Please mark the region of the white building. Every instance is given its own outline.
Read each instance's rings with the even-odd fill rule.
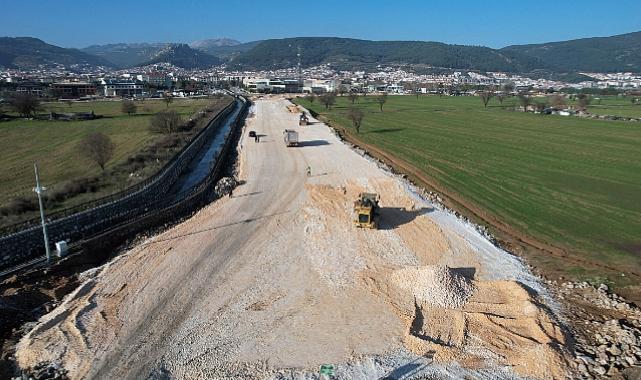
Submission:
[[[104,79],[101,81],[102,87],[103,85],[104,96],[108,97],[121,96],[131,96],[138,95],[142,94],[143,90],[143,83],[138,81],[133,80],[115,79]]]

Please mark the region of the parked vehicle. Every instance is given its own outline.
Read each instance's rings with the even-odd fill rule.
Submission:
[[[299,126],[304,126],[308,125],[309,121],[308,118],[305,113],[301,113],[301,114],[299,118]]]
[[[285,129],[283,133],[284,141],[287,147],[296,146],[299,144],[298,138],[298,134],[299,133],[294,130]]]

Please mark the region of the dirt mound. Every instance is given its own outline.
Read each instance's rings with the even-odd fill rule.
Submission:
[[[403,268],[392,273],[391,280],[397,287],[410,293],[413,295],[417,303],[421,304],[426,303],[435,306],[445,308],[460,308],[467,300],[471,295],[474,290],[474,286],[470,280],[444,265],[433,265],[435,266],[412,267]]]
[[[411,267],[394,271],[390,276],[390,281],[396,289],[414,297],[414,306],[410,307],[408,303],[395,302],[406,321],[405,346],[414,353],[421,355],[433,355],[437,362],[457,361],[465,367],[484,367],[491,364],[510,367],[520,375],[538,378],[563,378],[567,364],[567,354],[564,350],[565,336],[549,312],[542,308],[536,297],[527,288],[515,281],[473,281],[444,266]]]

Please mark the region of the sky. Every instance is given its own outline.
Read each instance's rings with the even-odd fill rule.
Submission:
[[[189,42],[206,38],[228,37],[244,42],[263,39],[305,36],[331,36],[378,40],[409,40],[432,41],[469,45],[480,45],[498,48],[513,44],[538,43],[596,36],[604,36],[641,31],[641,0],[540,0],[534,1],[451,0],[447,1],[419,0],[314,0],[310,1],[266,0],[221,1],[189,0],[175,1],[161,0],[2,0],[0,7],[0,36],[31,36],[59,46],[80,48],[95,44],[126,42]]]

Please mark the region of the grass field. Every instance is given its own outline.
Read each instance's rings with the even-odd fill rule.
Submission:
[[[360,134],[356,134],[346,116],[350,102],[341,96],[332,110],[327,110],[317,101],[311,105],[306,99],[298,99],[299,104],[311,109],[346,129],[347,133],[363,143],[370,144],[406,161],[423,173],[442,189],[481,209],[524,234],[554,245],[597,264],[613,266],[624,272],[641,269],[641,123],[588,120],[576,117],[546,116],[512,111],[501,107],[494,98],[486,110],[478,97],[390,96],[381,113],[373,96],[359,98],[355,105],[365,112]],[[599,273],[577,265],[563,268],[566,272],[587,276]],[[548,265],[560,265],[556,260],[550,259]],[[607,103],[612,107],[618,107],[617,102]],[[507,107],[514,99],[503,102]],[[627,282],[617,279],[618,284]]]
[[[0,123],[0,147],[2,147],[2,159],[0,163],[0,206],[19,196],[31,197],[35,196],[31,190],[34,185],[33,163],[38,162],[42,184],[52,189],[62,185],[72,179],[100,175],[101,171],[99,166],[85,158],[79,146],[80,141],[89,133],[99,131],[109,136],[116,146],[114,156],[107,166],[106,172],[126,161],[129,157],[164,137],[160,134],[154,134],[149,129],[149,122],[152,114],[167,108],[162,100],[147,100],[143,103],[138,103],[138,113],[131,116],[121,113],[121,101],[76,102],[69,106],[62,103],[44,103],[40,112],[74,112],[93,111],[105,118],[85,121],[14,120]],[[212,99],[180,99],[170,104],[168,108],[178,111],[184,119],[212,103]],[[67,206],[111,193],[131,185],[127,180],[102,187],[98,193],[84,194],[73,198],[73,202],[67,202]],[[146,175],[156,170],[163,164],[158,161],[157,168],[146,168]]]
[[[625,98],[616,96],[593,96],[590,104],[588,107],[588,111],[593,114],[602,115],[611,115],[637,118],[641,118],[641,103],[634,104],[630,101],[630,97]],[[506,98],[501,104],[496,98],[491,99],[488,107],[502,107],[507,109],[521,106],[517,97],[510,98]],[[571,106],[576,106],[576,101],[570,100],[566,100],[566,103]],[[534,103],[541,99],[533,96],[532,101]],[[481,103],[481,99],[476,98],[477,102]]]
[[[641,118],[641,103],[635,104],[631,102],[629,97],[625,98],[613,96],[603,96],[599,99],[593,99],[588,109],[588,111],[594,114],[624,116],[626,117]]]

